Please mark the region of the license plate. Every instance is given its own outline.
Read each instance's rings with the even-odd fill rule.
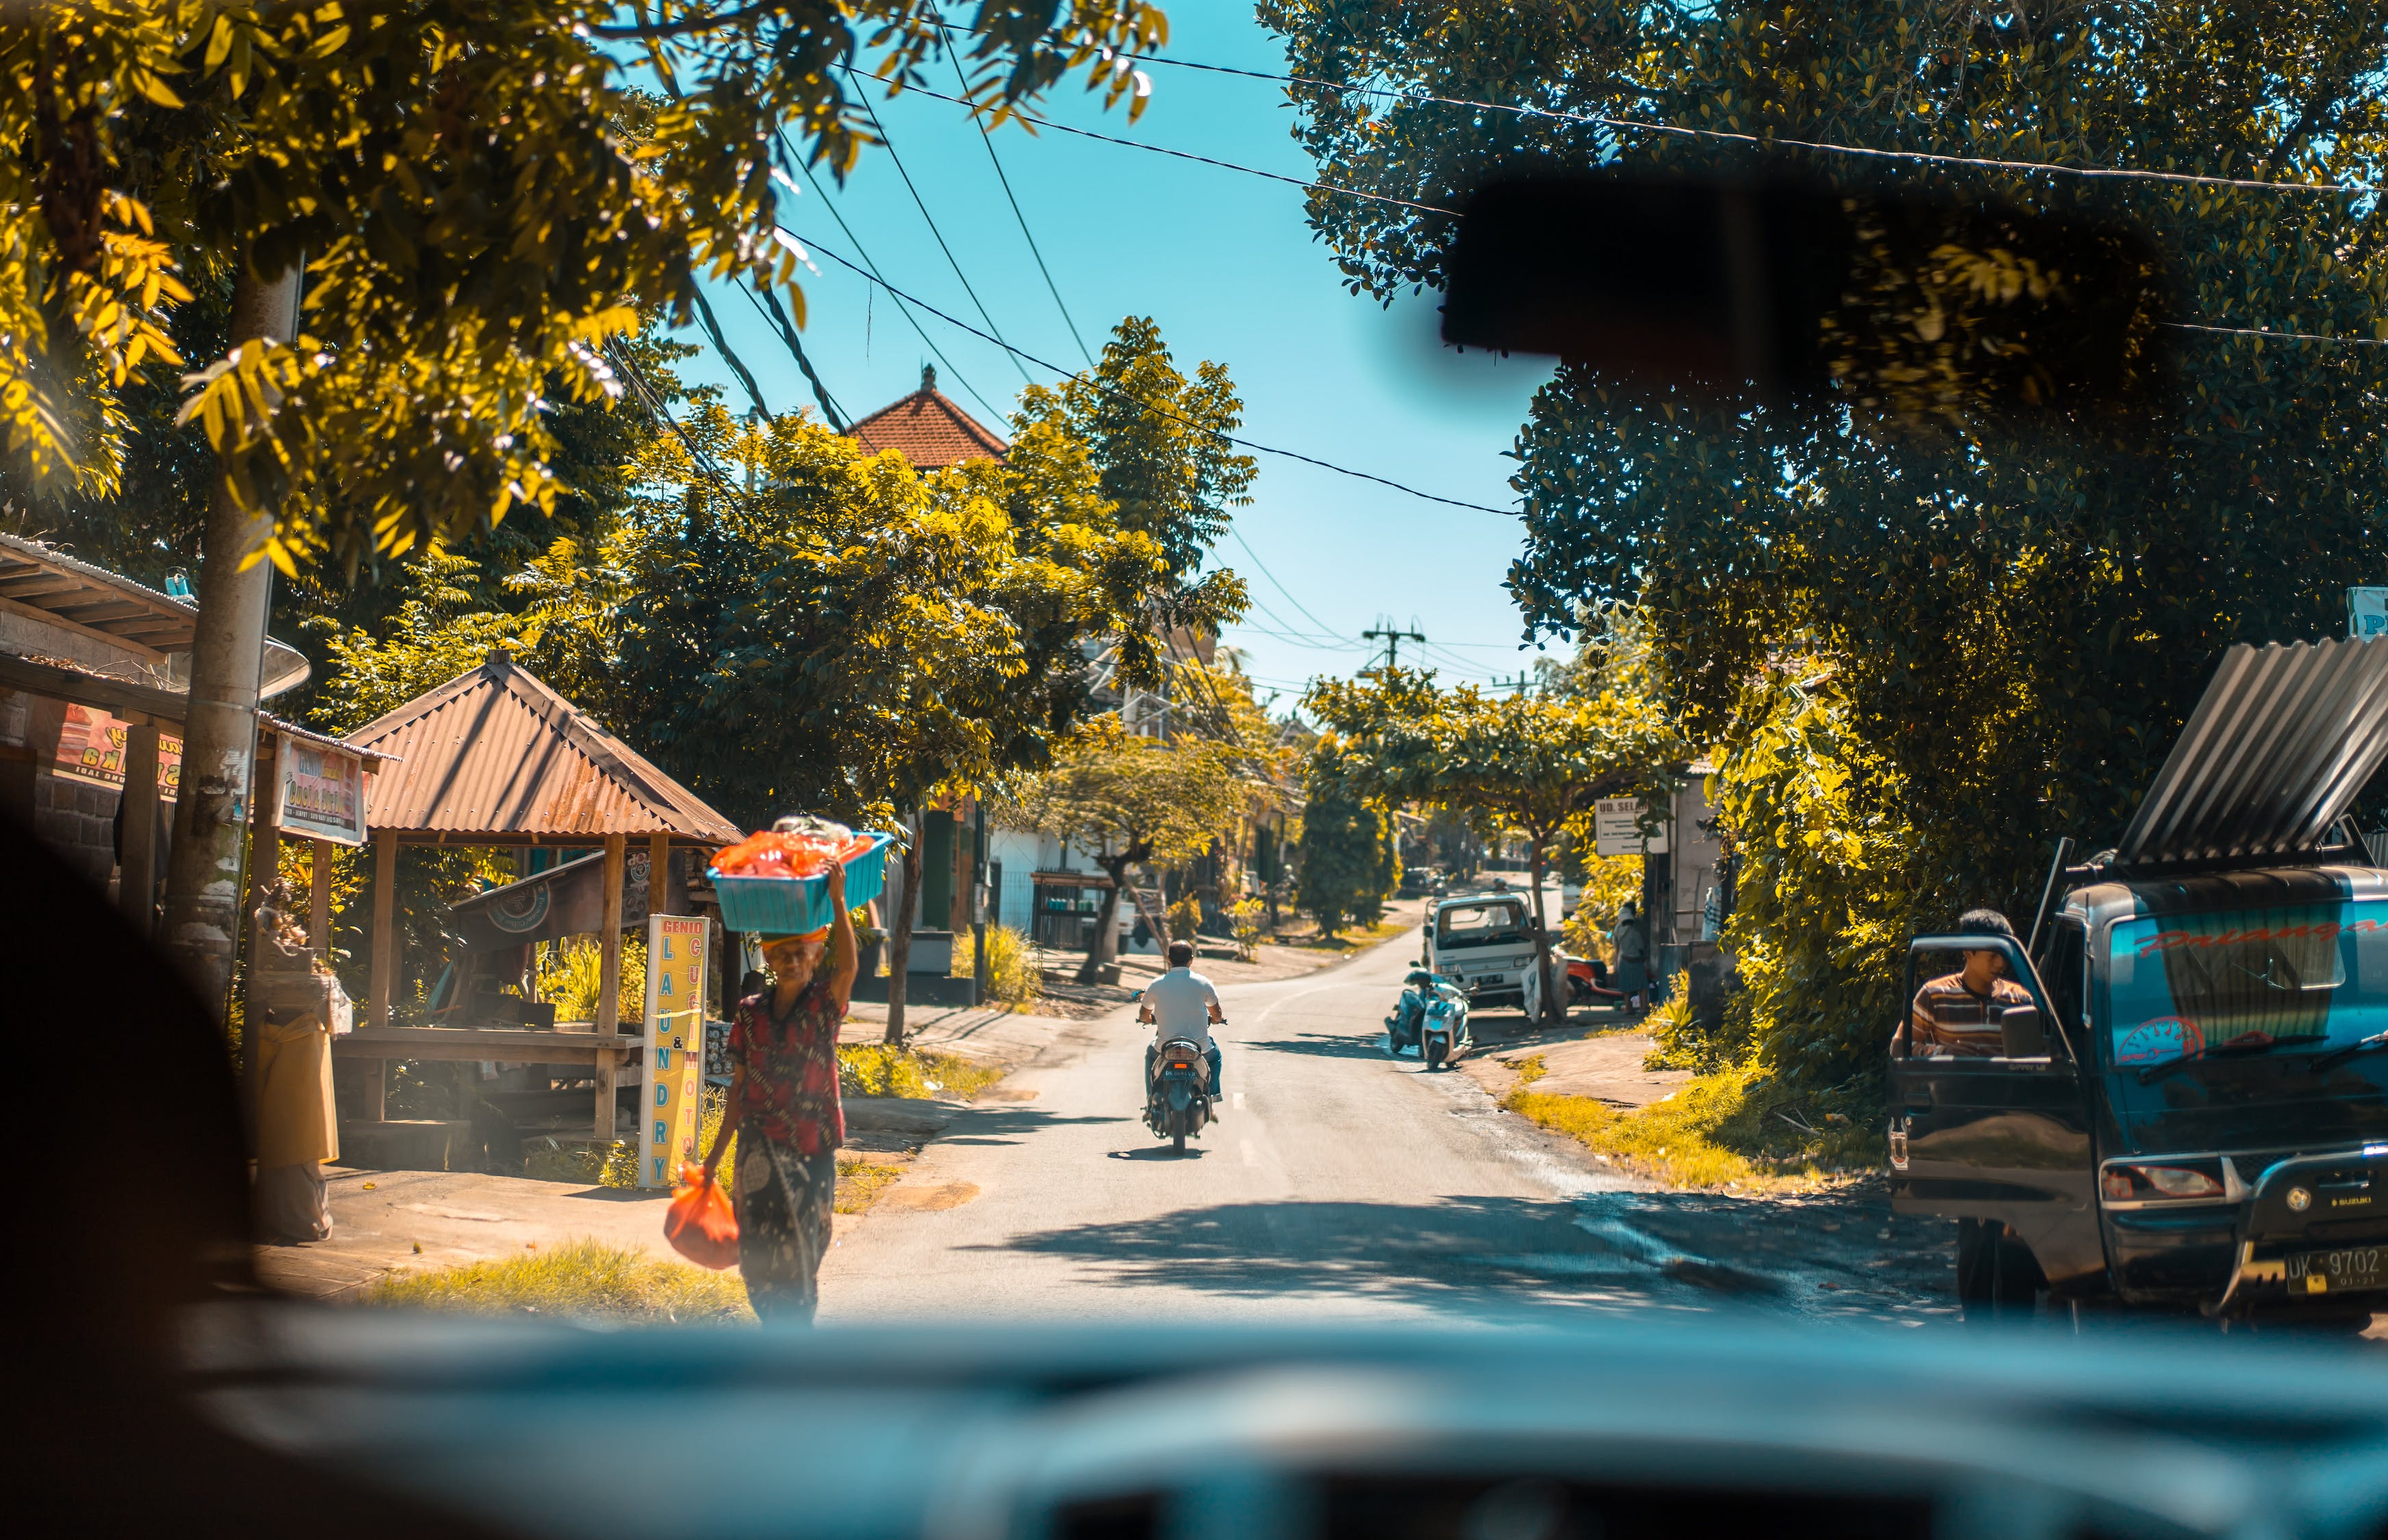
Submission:
[[[2286,1258],[2286,1287],[2291,1293],[2319,1294],[2388,1289],[2388,1247],[2365,1247],[2333,1251],[2295,1254]]]

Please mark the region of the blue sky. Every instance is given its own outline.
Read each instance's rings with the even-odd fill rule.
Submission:
[[[1247,405],[1244,437],[1371,472],[1429,491],[1496,507],[1514,506],[1506,451],[1546,364],[1436,353],[1429,302],[1383,309],[1343,289],[1332,261],[1303,223],[1299,187],[1150,153],[1009,124],[993,136],[1008,177],[1078,330],[1094,350],[1122,314],[1153,315],[1183,369],[1205,359],[1226,363]],[[1259,689],[1290,697],[1315,674],[1348,674],[1372,660],[1358,633],[1387,617],[1430,639],[1427,659],[1450,678],[1491,679],[1531,667],[1501,579],[1521,541],[1516,519],[1451,508],[1264,454],[1253,500],[1216,554],[1244,575],[1260,606],[1226,639],[1244,651]],[[959,106],[910,95],[877,107],[893,146],[998,332],[1019,349],[1071,368],[1084,363],[1004,197],[975,128]],[[1155,66],[1151,102],[1135,126],[1071,83],[1040,110],[1061,122],[1303,178],[1315,170],[1289,136],[1293,116],[1277,84]],[[915,388],[930,352],[885,294],[818,256],[820,275],[807,274],[806,350],[843,408],[859,416]],[[870,151],[843,192],[823,184],[888,282],[983,326],[884,150]],[[1238,5],[1170,6],[1171,57],[1269,71],[1285,67],[1275,40]],[[921,322],[951,362],[938,384],[974,415],[985,415],[968,386],[1008,414],[1023,377],[1004,351],[923,314]],[[775,412],[809,403],[813,398],[788,353],[743,298],[717,292],[716,313]],[[793,230],[850,259],[858,256],[809,189],[787,211]],[[729,373],[709,351],[687,368],[744,401]]]

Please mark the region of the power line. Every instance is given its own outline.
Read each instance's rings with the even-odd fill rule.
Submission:
[[[904,297],[880,275],[876,265],[835,203],[825,193],[808,167],[795,154],[783,131],[774,131],[781,159],[802,176],[842,231],[855,245],[866,276],[892,294],[899,310],[931,352],[962,390],[992,415],[1001,420],[1006,414],[989,401],[947,358],[904,302]],[[852,270],[856,264],[832,257]]]
[[[982,118],[973,120],[999,184],[1034,259],[1076,346],[1091,369],[1096,360],[1079,332],[1037,244],[1006,175],[989,131]],[[961,88],[967,95],[968,84],[958,51],[949,46],[946,49]]]
[[[1416,210],[1459,217],[1459,210],[1383,195],[1317,180],[1306,179],[1144,142],[1102,134],[1036,116],[1015,107],[1010,113],[1024,123],[1101,142],[1229,170],[1314,191],[1321,191]],[[915,85],[905,89],[971,109],[975,121],[984,109],[978,104]]]
[[[841,435],[848,430],[849,423],[804,350],[797,331],[773,288],[743,282],[739,286],[759,315],[774,325],[809,385],[829,426]]]
[[[912,206],[921,210],[921,219],[929,225],[929,234],[936,238],[937,249],[946,254],[946,265],[954,270],[954,276],[961,280],[962,288],[988,331],[996,333],[996,345],[1010,350],[993,316],[986,313],[986,302],[979,298],[952,247],[946,245],[946,233],[938,228],[936,216],[929,212],[928,201],[921,196],[921,189],[912,185],[912,173],[904,169],[904,158],[896,153],[896,141],[888,136],[887,125],[879,121],[879,109],[871,106],[870,92],[857,92],[855,97],[879,134],[879,147],[887,152],[887,159],[895,163],[896,175],[904,178],[904,190],[912,195]],[[1020,377],[1032,386],[1036,383],[1015,357],[1010,365],[1020,371]],[[842,67],[848,75],[857,73],[851,65]]]
[[[1307,608],[1259,557],[1234,525],[1230,524],[1227,530],[1256,567],[1288,600],[1299,613],[1318,628],[1317,634],[1323,637],[1338,637],[1339,633]]]
[[[1202,431],[1212,431],[1206,426],[1126,394],[1082,372],[1073,372],[1014,347],[899,289],[875,273],[807,238],[801,237],[814,250],[934,316],[1067,379],[1079,379],[1115,397]],[[1430,503],[1514,518],[1518,513],[1434,494],[1383,477],[1337,465],[1315,457],[1222,433],[1216,437],[1238,447],[1302,463],[1356,479],[1368,481]]]
[[[1116,57],[1173,67],[1378,97],[1415,105],[1442,105],[1604,127],[1746,144],[1760,147],[1789,147],[1862,158],[2073,176],[2088,179],[2138,181],[2255,190],[2368,196],[2382,190],[2377,184],[2305,183],[2125,168],[2103,168],[1917,151],[1904,151],[1691,127],[1650,121],[1414,93],[1161,57],[1122,52]]]

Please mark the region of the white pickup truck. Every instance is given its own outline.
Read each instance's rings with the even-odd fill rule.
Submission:
[[[1480,892],[1444,898],[1431,906],[1425,929],[1424,965],[1466,988],[1472,1009],[1501,1007],[1526,1009],[1528,986],[1533,973],[1534,934],[1526,894]]]

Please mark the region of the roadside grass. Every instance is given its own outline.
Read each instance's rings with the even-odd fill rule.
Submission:
[[[578,1239],[500,1260],[392,1274],[381,1279],[364,1298],[371,1305],[486,1316],[514,1317],[536,1315],[627,1324],[720,1324],[753,1320],[743,1286],[736,1271],[715,1272],[590,1239]]]
[[[870,1044],[843,1045],[838,1049],[842,1088],[846,1094],[917,1098],[943,1095],[967,1100],[1002,1077],[1001,1071],[953,1054]]]
[[[841,1159],[838,1164],[839,1176],[833,1208],[837,1214],[853,1215],[864,1213],[874,1203],[884,1190],[903,1175],[902,1167]]]
[[[1728,1068],[1695,1077],[1663,1101],[1634,1111],[1617,1111],[1595,1099],[1534,1092],[1531,1085],[1546,1072],[1540,1057],[1518,1060],[1518,1082],[1501,1105],[1545,1127],[1568,1134],[1595,1152],[1675,1186],[1765,1191],[1810,1190],[1873,1171],[1880,1161],[1879,1131],[1826,1114],[1819,1120],[1808,1116],[1805,1099],[1751,1068]]]

